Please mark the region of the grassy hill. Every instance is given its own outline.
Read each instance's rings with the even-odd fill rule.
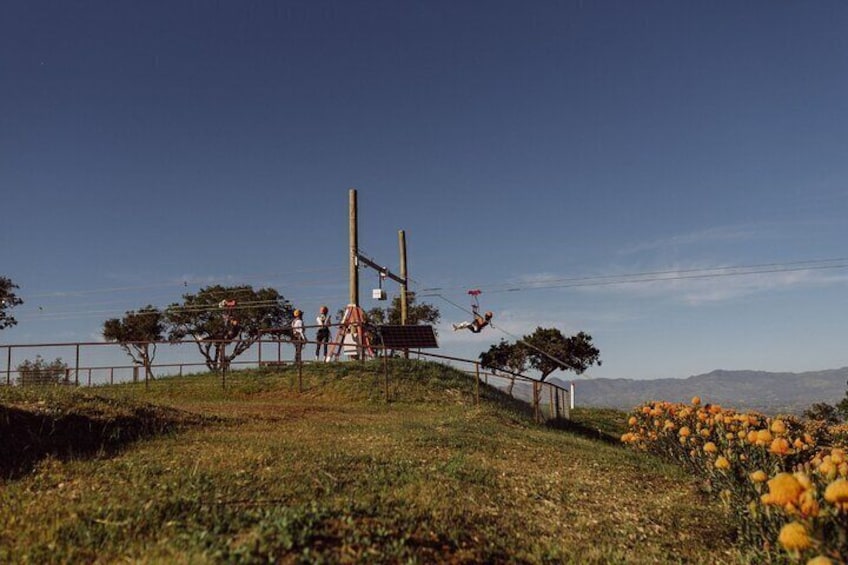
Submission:
[[[565,430],[533,423],[529,407],[482,385],[480,406],[475,405],[473,383],[464,375],[437,364],[399,361],[391,363],[388,393],[382,364],[336,364],[306,367],[301,382],[294,370],[237,372],[229,376],[225,390],[216,374],[163,379],[150,385],[126,385],[88,390],[48,389],[44,390],[0,389],[0,435],[7,440],[0,499],[0,562],[110,562],[132,560],[157,563],[280,562],[397,562],[734,563],[743,561],[721,510],[701,495],[692,481],[676,468],[599,439],[619,425],[619,417],[585,410]],[[62,431],[73,423],[74,434]]]

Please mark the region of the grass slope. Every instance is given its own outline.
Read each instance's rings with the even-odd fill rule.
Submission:
[[[744,559],[730,544],[731,533],[719,508],[709,505],[677,469],[603,441],[532,423],[529,408],[481,385],[481,405],[475,406],[473,380],[439,364],[398,361],[390,363],[389,396],[382,364],[339,364],[305,367],[301,382],[294,370],[238,372],[229,376],[225,391],[218,376],[202,375],[160,380],[150,386],[128,385],[85,391],[40,391],[24,393],[6,389],[0,391],[0,407],[32,412],[64,406],[111,421],[104,406],[132,412],[138,406],[154,413],[156,436],[125,434],[133,443],[84,457],[59,457],[62,453],[30,459],[29,472],[0,482],[0,562],[109,562],[129,560],[157,563],[365,562],[662,563],[737,563]],[[616,425],[608,413],[595,422],[586,413],[582,431],[601,434]]]

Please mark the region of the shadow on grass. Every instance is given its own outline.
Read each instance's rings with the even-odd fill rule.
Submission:
[[[598,428],[591,426],[572,420],[561,419],[547,420],[546,426],[553,429],[564,430],[591,439],[601,441],[608,444],[621,447],[623,445],[619,438]]]
[[[46,411],[33,411],[10,406],[0,406],[0,477],[11,479],[18,478],[30,471],[39,461],[49,456],[65,460],[78,457],[90,457],[103,454],[112,455],[128,444],[141,439],[174,432],[187,426],[201,423],[204,419],[197,416],[151,405],[123,408],[120,414],[110,415],[100,407],[95,407],[89,414],[84,411],[66,413]]]

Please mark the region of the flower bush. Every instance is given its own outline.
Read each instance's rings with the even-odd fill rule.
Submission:
[[[718,495],[736,521],[740,540],[766,552],[779,551],[797,562],[836,563],[848,562],[848,458],[845,447],[848,434],[844,426],[826,426],[820,422],[804,421],[794,417],[768,417],[755,413],[741,413],[717,405],[703,404],[696,396],[690,404],[651,402],[636,408],[628,421],[629,429],[620,439],[627,444],[674,460],[701,477],[706,490]]]

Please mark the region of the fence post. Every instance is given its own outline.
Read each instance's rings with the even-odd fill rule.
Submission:
[[[110,367],[110,385],[113,385],[114,383],[114,367]]]
[[[261,367],[262,365],[262,334],[260,333],[257,341],[258,343],[258,366]]]
[[[302,370],[302,359],[298,354],[296,361],[298,373],[298,389],[299,393],[303,393]]]
[[[383,349],[384,368],[385,382],[385,392],[386,402],[388,403],[390,402],[389,385],[389,376],[388,361],[387,350]]]
[[[480,403],[480,396],[479,392],[480,382],[480,366],[479,362],[475,362],[475,402],[478,407]]]
[[[7,356],[6,379],[6,383],[9,387],[11,383],[10,376],[11,378],[11,367],[12,351],[12,347],[10,344],[7,348]]]
[[[87,385],[90,389],[91,386],[91,382],[92,370],[90,367],[88,370],[88,374]]]
[[[80,347],[79,343],[76,344],[75,367],[75,386],[79,386],[79,367],[80,351]]]

